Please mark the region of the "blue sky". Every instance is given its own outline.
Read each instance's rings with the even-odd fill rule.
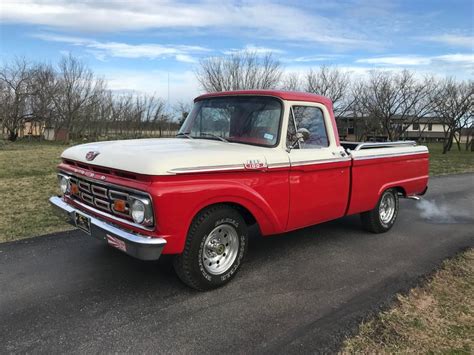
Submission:
[[[169,75],[171,101],[189,100],[201,91],[193,73],[200,59],[246,49],[262,53],[273,52],[282,63],[286,71],[304,74],[308,70],[324,64],[338,66],[356,75],[361,75],[374,68],[397,70],[404,68],[415,70],[421,75],[428,74],[455,76],[460,79],[472,79],[474,75],[474,12],[472,0],[394,1],[390,0],[250,1],[173,1],[167,0],[107,1],[68,1],[28,0],[18,1],[2,0],[0,7],[0,60],[5,61],[17,56],[54,63],[64,54],[71,53],[81,58],[98,74],[109,80],[109,87],[114,90],[137,90],[167,97]]]

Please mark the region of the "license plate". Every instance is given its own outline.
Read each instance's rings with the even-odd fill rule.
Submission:
[[[89,234],[90,234],[90,218],[77,212],[75,214],[75,221],[76,227],[80,229]]]

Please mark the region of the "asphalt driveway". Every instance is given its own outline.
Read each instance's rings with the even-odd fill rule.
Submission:
[[[399,218],[393,229],[385,235],[373,235],[362,230],[357,215],[299,231],[269,238],[252,237],[250,241],[248,257],[238,276],[226,287],[206,293],[199,293],[185,287],[175,276],[169,258],[153,263],[135,260],[75,231],[0,245],[0,352],[81,352],[156,352],[191,353],[234,352],[238,353],[332,351],[337,350],[345,336],[355,332],[360,321],[388,304],[397,292],[406,291],[439,266],[444,259],[474,245],[474,173],[432,179],[423,203],[402,199]]]

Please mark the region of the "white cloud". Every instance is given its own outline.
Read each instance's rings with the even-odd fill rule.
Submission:
[[[315,62],[328,61],[336,59],[342,57],[339,55],[313,55],[311,56],[303,56],[291,59],[288,59],[288,61],[303,62]]]
[[[364,58],[356,60],[356,63],[360,63],[380,65],[385,65],[406,66],[413,66],[426,65],[430,64],[431,60],[429,57],[417,56],[387,56],[389,57],[384,57]]]
[[[436,42],[452,46],[463,47],[467,48],[474,49],[474,36],[455,35],[449,34],[443,34],[443,35],[423,37],[420,37],[420,39],[429,41]]]
[[[170,71],[156,70],[148,71],[117,69],[109,69],[105,70],[97,70],[97,74],[107,80],[108,88],[116,92],[134,92],[151,94],[166,100],[168,96],[168,74],[169,76],[169,90],[170,104],[172,105],[179,101],[190,102],[201,93],[198,83],[192,71]]]
[[[455,64],[474,66],[474,54],[450,54],[434,56],[392,56],[382,57],[364,58],[356,60],[356,63],[370,64],[383,66],[387,65],[394,66],[424,66],[436,64],[450,64],[457,65]]]
[[[104,60],[108,57],[115,57],[135,59],[140,58],[156,59],[173,57],[178,61],[192,63],[197,61],[190,55],[193,54],[207,52],[206,48],[197,46],[175,45],[163,45],[151,43],[149,44],[130,44],[118,42],[102,42],[85,38],[44,33],[31,35],[31,36],[47,41],[51,41],[65,43],[75,46],[83,47],[91,54],[100,60]]]
[[[444,55],[433,57],[433,59],[438,60],[445,61],[443,62],[458,63],[463,63],[470,64],[474,66],[474,54],[451,54],[447,55]]]
[[[184,3],[180,1],[163,0],[155,1],[150,0],[128,1],[111,0],[106,2],[98,1],[36,0],[3,0],[0,18],[5,23],[23,23],[90,32],[109,32],[158,29],[201,29],[231,34],[246,33],[256,37],[317,43],[340,49],[350,48],[373,47],[374,43],[365,39],[361,34],[357,24],[341,23],[318,14],[312,14],[296,7],[263,1],[246,2],[209,0],[202,2]]]
[[[244,47],[240,49],[235,48],[224,51],[223,53],[228,55],[229,54],[237,53],[241,52],[246,51],[258,54],[258,55],[273,54],[280,54],[285,53],[285,51],[280,49],[273,48],[261,46],[257,46],[249,44]]]

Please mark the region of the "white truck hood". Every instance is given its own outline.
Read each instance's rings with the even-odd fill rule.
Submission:
[[[283,164],[288,163],[288,155],[282,150],[235,143],[228,143],[216,140],[175,138],[167,139],[142,139],[99,142],[80,145],[69,148],[62,153],[61,157],[67,159],[104,167],[147,175],[171,175],[180,173],[205,171],[228,170],[243,168],[249,161],[265,164]],[[90,152],[99,153],[92,161],[87,160],[86,155]]]

